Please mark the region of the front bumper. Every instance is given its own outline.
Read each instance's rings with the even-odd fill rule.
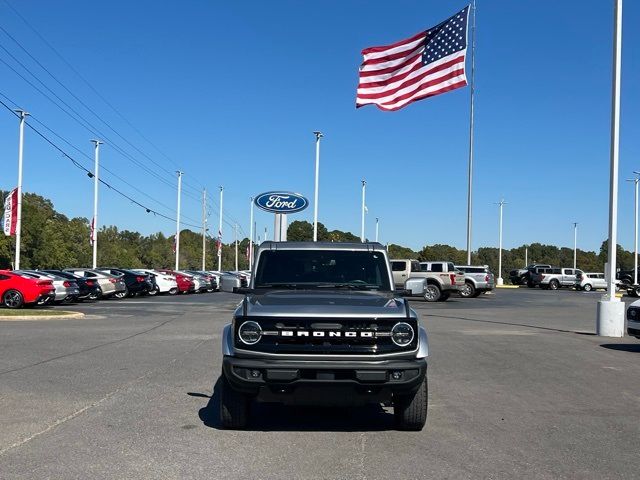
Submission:
[[[635,336],[635,337],[640,339],[640,321],[636,321],[627,319],[627,334],[631,336]]]
[[[252,358],[241,358],[225,355],[223,359],[223,372],[233,389],[255,396],[259,400],[295,404],[326,405],[354,405],[390,401],[394,395],[411,393],[417,390],[426,375],[427,369],[426,358],[414,359],[363,361],[295,360]]]

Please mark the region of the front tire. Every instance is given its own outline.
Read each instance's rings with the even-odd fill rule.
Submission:
[[[155,296],[159,293],[159,289],[160,288],[156,287],[153,289],[148,291],[147,294],[150,296]]]
[[[223,373],[221,379],[220,402],[220,420],[224,429],[242,429],[246,427],[249,417],[250,397],[244,393],[234,390]]]
[[[394,414],[396,427],[400,430],[411,431],[418,431],[422,430],[426,423],[428,404],[428,383],[426,375],[422,383],[418,389],[413,395],[407,396],[401,396],[394,400]]]
[[[585,284],[582,288],[584,291],[589,292],[592,290],[592,285],[590,284]]]
[[[24,304],[24,298],[21,292],[15,289],[11,289],[6,291],[3,296],[3,304],[8,308],[13,309],[17,309],[21,308]]]
[[[425,288],[424,297],[425,301],[430,302],[434,302],[438,301],[441,295],[441,293],[440,288],[436,285],[432,284],[428,284]]]
[[[557,290],[560,286],[559,282],[557,280],[553,279],[549,284],[549,288],[552,290]]]
[[[171,295],[175,295],[179,293],[179,289],[177,288],[171,288],[168,293]]]
[[[475,296],[476,290],[475,286],[470,282],[465,282],[465,284],[459,292],[459,295],[463,298],[470,298]]]

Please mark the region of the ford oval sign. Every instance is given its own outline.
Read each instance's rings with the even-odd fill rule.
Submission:
[[[276,191],[262,193],[255,198],[255,204],[260,208],[268,212],[283,214],[287,214],[299,212],[305,209],[309,203],[305,197],[297,193]]]

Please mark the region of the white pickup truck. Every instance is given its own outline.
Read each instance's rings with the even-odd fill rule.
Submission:
[[[534,285],[538,285],[543,289],[547,289],[556,290],[562,287],[574,287],[577,281],[577,274],[583,274],[582,270],[570,268],[546,268],[532,276],[532,281]]]
[[[406,259],[395,259],[390,261],[394,282],[396,286],[407,290],[413,292],[413,295],[421,295],[427,302],[445,301],[450,297],[451,293],[457,293],[465,284],[464,275],[456,270],[453,263],[444,261],[432,262],[423,262],[421,263],[416,260]]]

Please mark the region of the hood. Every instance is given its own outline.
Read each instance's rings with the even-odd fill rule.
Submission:
[[[290,291],[272,291],[258,295],[249,295],[246,300],[246,316],[312,317],[361,317],[365,318],[406,317],[405,299],[392,297],[387,293],[343,291],[299,291]],[[238,308],[236,314],[242,315],[244,307],[242,303]]]

